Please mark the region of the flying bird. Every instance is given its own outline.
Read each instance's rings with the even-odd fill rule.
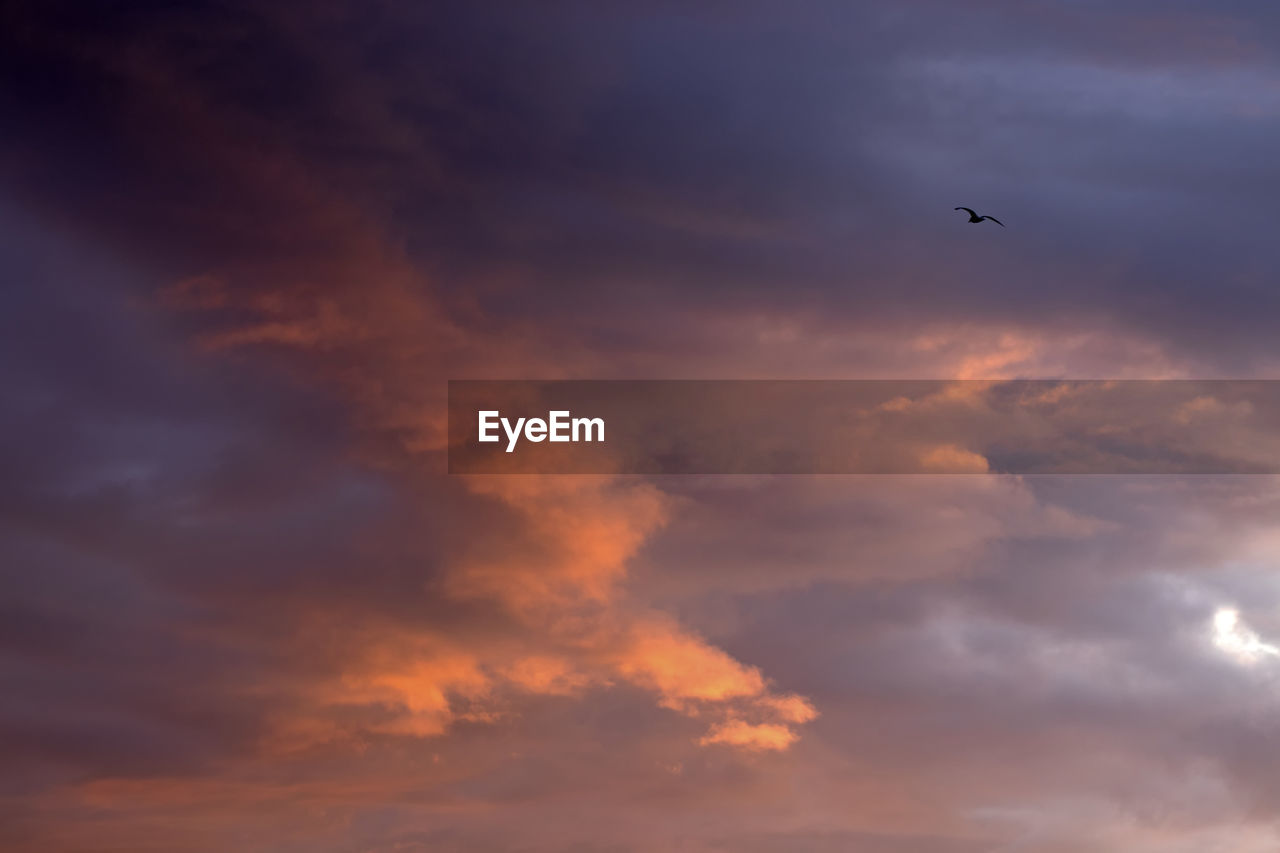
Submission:
[[[969,208],[965,207],[956,207],[955,210],[963,210],[968,212],[970,216],[967,222],[976,224],[981,222],[984,220],[990,220],[1003,227],[1003,223],[994,217],[987,215],[979,216],[976,212]]]

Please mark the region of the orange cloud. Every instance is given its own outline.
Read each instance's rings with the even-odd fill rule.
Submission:
[[[464,562],[450,577],[450,590],[460,596],[484,596],[498,599],[519,613],[535,613],[545,608],[609,600],[626,570],[626,563],[647,537],[666,521],[668,503],[660,491],[650,484],[622,482],[600,477],[480,476],[467,479],[467,486],[473,492],[495,498],[519,513],[529,534],[528,547],[519,553]]]
[[[721,744],[733,746],[755,751],[777,751],[786,750],[799,736],[789,727],[777,724],[752,724],[736,719],[717,725],[699,741],[702,745]]]
[[[351,638],[352,656],[314,690],[321,715],[284,722],[278,742],[296,744],[375,732],[421,737],[440,737],[459,719],[496,719],[509,711],[500,698],[503,689],[569,697],[592,685],[623,681],[656,692],[660,705],[685,713],[739,713],[744,702],[776,725],[802,723],[813,717],[805,699],[774,696],[763,673],[628,597],[624,584],[631,559],[671,515],[671,499],[652,483],[604,477],[491,477],[464,480],[467,492],[504,508],[504,531],[490,541],[480,537],[442,568],[441,594],[456,601],[499,604],[524,632],[522,648],[477,637],[440,639],[428,627],[407,638],[400,627]],[[196,340],[204,349],[221,351],[264,346],[307,380],[329,386],[346,399],[360,434],[360,451],[407,479],[436,477],[446,443],[444,381],[461,364],[472,377],[536,373],[551,377],[565,374],[565,347],[550,353],[523,330],[463,329],[438,300],[429,282],[376,220],[296,162],[222,140],[248,188],[266,187],[303,218],[284,227],[283,240],[293,232],[333,235],[322,257],[283,270],[270,264],[214,271],[182,281],[161,295],[161,303],[204,321]],[[344,708],[364,709],[359,722],[333,723]],[[584,359],[576,370],[589,373],[598,359]],[[189,105],[197,121],[204,105]]]
[[[663,705],[677,710],[688,710],[693,702],[717,702],[760,695],[766,689],[766,681],[757,668],[743,665],[724,652],[681,630],[670,621],[660,617],[639,622],[631,627],[627,642],[615,664],[619,673],[630,681],[658,692]]]
[[[566,696],[575,695],[592,682],[590,676],[578,670],[565,658],[541,655],[520,658],[502,669],[502,676],[520,688],[535,694]]]
[[[763,697],[759,702],[759,706],[771,712],[779,719],[789,723],[806,723],[816,719],[818,713],[811,703],[803,697],[793,694]]]
[[[956,473],[986,473],[990,470],[988,460],[982,455],[951,444],[934,447],[921,453],[921,464],[925,471]]]

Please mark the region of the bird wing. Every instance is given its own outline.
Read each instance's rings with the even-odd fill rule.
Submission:
[[[967,211],[971,215],[976,216],[977,214],[972,209],[965,207],[956,207],[955,210],[963,210]]]
[[[1003,223],[994,217],[987,215],[985,215],[980,218],[984,219],[988,219],[995,222],[1003,227]]]

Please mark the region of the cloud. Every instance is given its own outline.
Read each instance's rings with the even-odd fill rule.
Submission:
[[[976,473],[988,473],[990,463],[981,455],[950,444],[935,447],[925,452],[922,457],[921,464],[926,471],[944,470],[949,472]]]
[[[1253,664],[1270,657],[1280,655],[1280,648],[1272,644],[1264,642],[1258,634],[1241,623],[1240,613],[1237,609],[1224,607],[1216,611],[1213,618],[1213,643],[1222,651],[1243,664]]]
[[[774,724],[760,724],[752,725],[740,720],[730,720],[713,728],[711,732],[700,740],[702,744],[722,744],[736,746],[754,750],[784,750],[798,737],[793,731],[785,726]]]
[[[2,105],[0,264],[16,287],[0,288],[0,560],[6,688],[0,701],[0,846],[22,849],[308,850],[889,850],[1275,850],[1274,669],[1278,495],[1273,478],[449,478],[443,475],[445,379],[530,377],[815,378],[1274,376],[1275,254],[1267,177],[1274,175],[1274,9],[1258,2],[1189,12],[1139,0],[1109,6],[920,0],[911,4],[580,4],[252,6],[19,3],[0,12],[0,69],[17,84]],[[1225,399],[1180,410],[1199,437],[1268,450],[1246,411]],[[1009,229],[973,230],[948,215],[961,202],[992,210]],[[918,412],[972,411],[982,397],[924,400]],[[1037,404],[1066,417],[1089,401],[1065,390]],[[976,443],[943,450],[979,467]],[[1219,607],[1241,615],[1215,628]]]

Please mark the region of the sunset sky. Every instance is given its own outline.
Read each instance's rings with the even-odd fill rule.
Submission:
[[[446,382],[461,379],[1280,379],[1280,6],[1272,0],[813,0],[148,2],[12,1],[0,13],[0,850],[48,853],[1268,853],[1280,850],[1280,478],[1269,476],[463,476],[446,474]],[[1238,409],[1207,397],[1186,414],[1206,442],[1280,456],[1274,437],[1240,430]],[[967,224],[957,204],[999,217],[1006,227]]]

